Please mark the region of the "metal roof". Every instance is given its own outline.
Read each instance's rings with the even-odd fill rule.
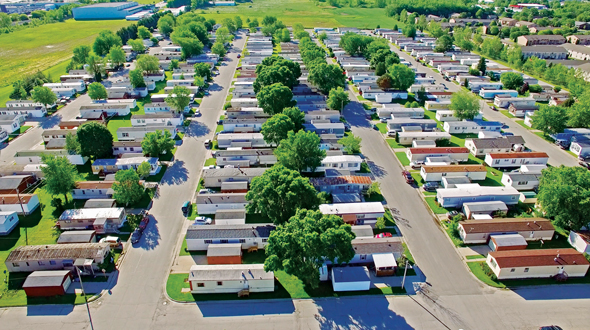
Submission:
[[[22,286],[23,288],[44,287],[61,286],[66,276],[69,276],[70,272],[69,270],[50,270],[48,271],[35,271],[28,276]]]
[[[335,283],[360,282],[369,282],[371,281],[368,269],[364,266],[360,267],[332,267],[332,278]]]
[[[211,226],[195,225],[190,226],[187,230],[186,239],[230,239],[253,238],[269,238],[271,231],[275,229],[275,226],[271,224],[245,224],[243,225],[213,225]]]
[[[109,243],[80,243],[78,244],[66,244],[44,245],[36,245],[20,246],[11,251],[5,262],[33,261],[38,260],[49,260],[70,259],[74,260],[80,258],[87,259],[104,258],[109,249]]]
[[[264,264],[236,264],[234,265],[193,265],[190,269],[189,276],[189,280],[196,281],[231,281],[254,280],[270,280],[274,279],[274,273],[264,271]]]

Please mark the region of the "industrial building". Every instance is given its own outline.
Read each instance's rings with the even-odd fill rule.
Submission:
[[[136,2],[109,2],[105,3],[98,3],[86,6],[74,8],[73,13],[74,19],[79,20],[96,20],[119,19],[124,19],[128,16],[135,14],[143,10],[143,5],[140,5]]]

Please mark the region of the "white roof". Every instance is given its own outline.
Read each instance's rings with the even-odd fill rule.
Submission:
[[[338,215],[347,214],[378,213],[384,213],[385,211],[382,203],[378,202],[365,202],[363,203],[350,203],[328,204],[323,204],[319,206],[319,210],[324,214],[334,214]]]
[[[339,155],[335,156],[327,156],[321,161],[325,163],[329,162],[331,163],[350,162],[362,162],[362,160],[360,156],[356,155]]]
[[[488,214],[472,214],[472,218],[475,220],[490,220],[493,218]]]
[[[501,195],[505,196],[514,195],[520,195],[517,189],[510,187],[503,187],[481,186],[477,184],[459,184],[454,188],[438,189],[437,192],[439,198],[467,197],[471,197],[493,195],[497,196]]]
[[[218,281],[231,280],[238,281],[246,279],[249,280],[274,280],[274,273],[264,271],[264,264],[232,264],[230,265],[193,265],[190,269],[189,276],[189,280],[200,281]]]
[[[70,209],[63,212],[59,219],[60,220],[92,219],[103,218],[109,219],[114,218],[119,218],[124,211],[124,208],[94,208],[88,209],[85,208],[81,209]]]
[[[14,214],[18,213],[14,211],[0,211],[0,224],[4,224],[9,216],[13,214]]]
[[[522,235],[518,234],[506,234],[502,235],[491,235],[490,239],[493,239],[497,247],[498,246],[518,246],[527,245],[527,243],[525,239]]]
[[[379,254],[374,254],[372,255],[375,268],[388,267],[396,267],[397,263],[394,256],[393,257],[393,253],[377,253]]]

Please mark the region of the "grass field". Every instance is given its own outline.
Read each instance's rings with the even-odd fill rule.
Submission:
[[[410,164],[410,162],[405,152],[395,152],[395,154],[398,159],[403,166],[409,166]]]
[[[232,18],[236,15],[241,15],[244,22],[248,18],[252,19],[256,18],[261,22],[262,18],[267,15],[275,16],[285,24],[290,26],[296,23],[302,23],[306,28],[321,27],[340,27],[345,26],[363,28],[375,28],[378,24],[383,28],[392,28],[397,23],[399,28],[402,28],[403,24],[395,21],[391,18],[386,16],[384,9],[376,8],[336,8],[322,4],[322,6],[317,6],[310,0],[257,0],[252,2],[240,3],[234,7],[211,7],[204,9],[204,15],[207,19],[212,18],[219,22],[226,18]],[[196,13],[201,13],[200,8]]]
[[[13,33],[0,35],[0,83],[2,87],[8,86],[22,75],[51,68],[48,73],[55,79],[57,74],[65,71],[66,61],[71,57],[73,48],[80,45],[91,45],[95,38],[101,30],[108,29],[114,31],[133,23],[125,20],[91,21],[76,21],[72,19],[61,23],[54,23],[21,30]],[[0,96],[0,104],[4,98]],[[2,96],[4,91],[0,90]]]

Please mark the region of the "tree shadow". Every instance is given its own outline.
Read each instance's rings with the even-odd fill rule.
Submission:
[[[267,315],[286,314],[291,314],[295,312],[295,308],[292,300],[288,299],[275,300],[269,299],[271,300],[259,300],[254,303],[250,300],[237,301],[235,300],[231,301],[207,302],[196,302],[199,308],[204,317],[218,317],[241,316]],[[228,303],[232,304],[229,309]]]
[[[157,224],[158,222],[153,215],[149,215],[150,221],[147,227],[144,231],[141,239],[139,243],[135,247],[141,248],[145,250],[153,250],[159,243],[160,238],[161,238]]]
[[[337,299],[320,299],[315,302],[318,309],[318,313],[315,317],[319,323],[320,329],[389,329],[414,329],[406,321],[404,317],[391,310],[389,302],[385,296],[374,295],[376,296],[354,297],[349,297]]]
[[[166,172],[164,176],[161,181],[161,183],[169,185],[178,185],[183,183],[188,180],[188,171],[185,166],[185,162],[181,160],[176,160],[172,165],[168,167]]]
[[[368,160],[365,162],[368,164],[372,174],[376,177],[380,177],[379,178],[386,176],[388,173],[383,166],[379,165],[372,161]]]
[[[219,84],[214,82],[210,84],[208,89],[210,93],[211,92],[221,91],[223,90],[223,86],[219,85]]]
[[[28,118],[27,121],[30,122],[37,122],[39,127],[43,129],[49,129],[54,127],[59,124],[62,120],[62,116],[60,113],[56,113],[52,115],[47,117],[39,118]]]
[[[185,130],[185,135],[188,137],[201,137],[207,135],[211,132],[210,128],[201,122],[197,121],[191,121],[191,125],[187,128]]]

